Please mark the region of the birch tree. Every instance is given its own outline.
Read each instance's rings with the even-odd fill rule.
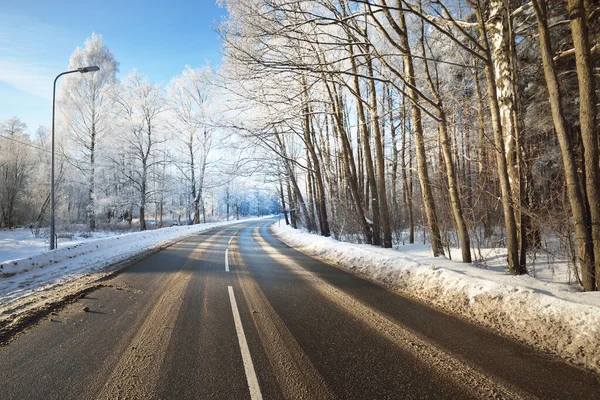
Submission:
[[[116,74],[118,70],[118,64],[109,48],[103,43],[102,36],[94,33],[90,38],[85,41],[83,48],[77,48],[72,54],[69,64],[69,70],[92,65],[101,68],[97,72],[85,74],[71,74],[66,76],[64,84],[61,89],[61,97],[66,109],[66,120],[69,134],[75,147],[75,166],[85,177],[88,183],[88,191],[87,218],[90,231],[94,231],[96,227],[96,169],[98,150],[103,144],[103,139],[111,130],[112,107],[109,89],[116,81]]]

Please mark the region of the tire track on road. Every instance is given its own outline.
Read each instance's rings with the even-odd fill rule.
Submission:
[[[299,345],[285,324],[280,318],[256,282],[250,274],[238,250],[236,235],[231,244],[232,265],[238,268],[237,276],[240,287],[247,304],[250,309],[253,322],[258,332],[259,337],[273,371],[278,384],[285,398],[290,399],[334,399],[335,397],[327,386],[323,378]]]
[[[100,392],[97,398],[106,399],[139,398],[150,399],[157,398],[156,388],[160,372],[165,356],[183,300],[185,291],[191,279],[193,272],[192,265],[200,260],[203,253],[219,238],[219,233],[203,242],[191,253],[187,261],[174,273],[167,279],[161,287],[163,293],[143,323],[138,332],[119,360],[111,375]]]
[[[307,282],[318,292],[347,312],[381,334],[401,349],[406,350],[433,372],[447,376],[452,381],[459,385],[467,392],[471,393],[477,398],[512,399],[530,399],[534,397],[528,395],[504,382],[501,384],[493,380],[461,360],[421,338],[415,333],[382,315],[376,310],[364,304],[305,269],[298,263],[278,249],[270,245],[262,236],[259,231],[259,226],[253,229],[252,237],[268,256]]]

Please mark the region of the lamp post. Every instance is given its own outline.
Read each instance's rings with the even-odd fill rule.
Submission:
[[[55,179],[54,177],[55,167],[54,169],[55,161],[55,110],[55,101],[56,83],[59,77],[68,74],[77,72],[82,73],[97,71],[99,70],[99,66],[86,66],[88,67],[83,67],[73,70],[63,72],[56,76],[53,86],[52,122],[51,154],[51,205],[50,228],[50,251],[56,248],[55,219],[55,207],[54,184]]]

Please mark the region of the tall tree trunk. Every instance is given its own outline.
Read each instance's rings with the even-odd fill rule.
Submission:
[[[295,204],[300,207],[302,215],[304,218],[306,228],[310,231],[315,231],[315,227],[314,222],[310,217],[307,207],[297,182],[294,171],[291,165],[288,157],[285,143],[283,137],[279,133],[275,132],[275,135],[281,150],[281,154],[283,155],[284,159],[284,165],[295,196]]]
[[[376,155],[377,177],[377,196],[379,200],[379,206],[380,222],[383,235],[383,248],[392,248],[392,239],[388,206],[387,197],[385,165],[386,164],[382,137],[382,131],[380,125],[380,119],[378,111],[376,86],[375,85],[372,61],[371,55],[367,53],[366,57],[367,71],[370,78],[368,81],[370,91],[369,95],[370,99],[370,111],[374,136]]]
[[[517,63],[516,36],[512,14],[513,10],[512,5],[515,1],[507,0],[503,0],[506,15],[507,27],[505,36],[507,44],[510,69],[508,72],[511,79],[512,87],[512,105],[511,109],[512,127],[515,139],[514,154],[508,158],[514,158],[516,162],[516,168],[513,172],[518,183],[512,186],[513,192],[513,200],[517,202],[514,208],[517,225],[519,241],[519,268],[521,274],[527,274],[527,251],[530,245],[529,240],[530,235],[535,235],[533,231],[529,212],[532,205],[530,201],[532,192],[529,179],[531,172],[527,163],[526,163],[524,130],[521,125],[519,118],[520,113],[519,106],[517,79]]]
[[[513,203],[511,187],[511,182],[509,178],[506,154],[504,150],[505,146],[504,141],[501,117],[497,94],[496,81],[489,43],[488,43],[486,26],[480,7],[475,7],[478,23],[478,28],[483,48],[485,49],[486,55],[484,66],[488,90],[488,97],[494,134],[494,142],[496,149],[496,157],[497,167],[500,183],[504,215],[508,258],[508,266],[510,273],[516,275],[520,274],[519,261],[519,254],[517,229],[513,207]]]
[[[357,135],[356,142],[357,154],[358,160],[357,158],[358,169],[357,173],[358,183],[358,190],[360,194],[365,193],[365,189],[366,187],[365,182],[366,178],[365,169],[366,168],[362,144],[360,129]],[[364,202],[365,208],[365,212],[368,212],[369,208],[369,198],[365,194]],[[360,124],[361,117],[358,110],[358,105],[357,107],[357,118]],[[363,117],[364,120],[364,114]]]
[[[320,231],[322,236],[329,237],[331,233],[329,223],[329,218],[327,212],[325,187],[323,178],[321,158],[317,154],[318,145],[317,144],[315,129],[312,123],[312,118],[309,118],[308,122],[309,134],[309,152],[313,159],[315,173],[315,177],[314,181],[316,197],[316,206],[319,219],[319,223]],[[309,105],[308,111],[310,115],[311,109]]]
[[[415,236],[415,228],[412,195],[412,185],[409,181],[409,175],[412,171],[412,155],[410,135],[407,145],[406,137],[410,134],[406,126],[407,121],[406,118],[406,99],[404,98],[402,102],[402,153],[401,157],[402,161],[402,172],[404,196],[407,207],[409,222],[409,243],[413,245]],[[408,145],[409,150],[409,161],[406,160],[406,149]]]
[[[591,232],[593,243],[595,269],[589,278],[594,284],[596,290],[600,290],[600,243],[600,182],[598,136],[596,121],[596,109],[597,105],[595,89],[595,81],[588,30],[588,12],[584,0],[568,0],[568,7],[570,24],[575,52],[575,57],[578,80],[579,94],[581,136],[584,150],[585,185],[589,206],[589,213],[591,220]]]
[[[313,178],[314,180],[312,169],[313,168],[311,158],[308,150],[308,146],[306,146],[306,160],[307,166],[306,183],[306,187],[308,195],[308,211],[310,219],[315,222],[315,229],[316,227],[315,204],[315,194],[313,188]]]
[[[464,263],[471,263],[470,239],[469,234],[463,214],[458,187],[458,180],[455,168],[455,163],[452,158],[452,150],[448,133],[447,120],[442,99],[433,81],[430,71],[428,61],[423,64],[429,88],[435,102],[439,119],[438,127],[439,125],[440,142],[445,163],[446,179],[448,186],[450,196],[455,228],[460,238],[461,243],[462,259]],[[421,35],[420,40],[422,56],[426,58],[424,22],[421,22]],[[456,143],[455,147],[457,150],[458,146]]]
[[[88,204],[87,215],[89,222],[89,228],[91,232],[96,231],[95,206],[95,157],[96,135],[95,124],[96,123],[92,122],[92,127],[90,147],[90,184],[88,194]]]
[[[226,188],[226,220],[229,221],[230,213],[230,200],[229,183]],[[281,177],[280,179],[280,185],[282,196],[282,201],[283,199],[283,190],[281,186]],[[289,226],[289,223],[287,223],[287,213],[286,216],[286,222]]]
[[[372,245],[381,245],[380,209],[378,192],[375,188],[377,187],[372,157],[371,140],[367,124],[362,97],[357,67],[352,45],[349,46],[350,59],[353,73],[354,89],[356,96],[357,110],[359,121],[359,131],[362,138],[364,160],[367,173],[367,182],[365,186],[365,207],[368,211],[370,203],[372,214]]]
[[[491,193],[488,176],[490,175],[488,169],[484,167],[487,166],[489,156],[485,144],[486,133],[485,132],[485,109],[481,86],[479,82],[478,62],[475,58],[473,67],[471,71],[474,84],[477,106],[477,138],[479,153],[478,152],[479,161],[478,165],[479,177],[485,176],[478,179],[482,186],[482,191]],[[485,195],[483,198],[483,212],[484,238],[487,239],[491,237],[493,232],[492,223],[492,215],[493,208],[489,203],[489,196]]]
[[[148,228],[147,227],[145,220],[145,204],[144,204],[140,206],[140,231],[144,231]]]
[[[519,248],[518,269],[515,273],[526,274],[526,252],[527,248],[525,226],[522,216],[521,201],[522,197],[521,188],[522,179],[519,150],[521,146],[517,122],[516,103],[514,68],[514,60],[511,48],[511,34],[510,29],[511,25],[507,0],[490,0],[490,15],[488,23],[488,30],[491,40],[492,60],[496,82],[496,95],[498,100],[500,121],[504,142],[504,150],[506,154],[507,168],[512,200],[512,210],[517,228],[518,244]]]
[[[291,226],[295,229],[297,229],[296,208],[295,201],[294,203],[293,199],[289,182],[289,178],[286,183],[287,189],[289,206],[290,210],[290,218]]]
[[[359,192],[356,177],[356,171],[354,164],[351,145],[349,141],[344,127],[343,112],[343,103],[340,95],[335,92],[335,85],[329,83],[325,79],[325,85],[329,98],[334,124],[334,128],[341,142],[342,152],[342,171],[346,176],[345,180],[348,184],[348,189],[354,203],[358,221],[363,233],[364,238],[366,243],[373,244],[373,237],[370,226],[366,219]]]
[[[326,237],[330,236],[330,230],[326,207],[325,190],[323,180],[323,175],[321,169],[321,165],[315,145],[315,136],[313,127],[311,121],[311,110],[309,100],[308,85],[304,76],[302,81],[304,92],[304,97],[305,105],[303,110],[304,114],[303,119],[303,129],[305,145],[307,150],[307,161],[312,160],[312,169],[314,169],[313,182],[315,188],[314,193],[316,200],[316,206],[319,223],[320,234]],[[313,192],[312,185],[309,192]],[[313,215],[313,220],[315,220]]]
[[[388,102],[387,106],[389,111],[389,118],[390,130],[392,145],[392,157],[391,180],[391,193],[392,215],[399,212],[398,208],[397,193],[397,187],[398,155],[399,151],[398,149],[397,126],[394,125],[395,120],[394,119],[392,91],[389,85],[386,88],[388,93],[387,98]]]
[[[438,222],[436,208],[427,166],[427,155],[425,149],[421,110],[418,105],[419,100],[419,96],[413,88],[416,87],[416,80],[413,62],[407,30],[404,12],[399,11],[398,16],[398,24],[402,32],[400,39],[401,45],[405,50],[403,56],[405,76],[407,83],[407,93],[410,98],[412,104],[411,111],[412,122],[417,160],[418,173],[420,182],[424,208],[430,230],[430,238],[432,247],[433,255],[437,257],[444,254]]]
[[[147,227],[145,219],[146,194],[147,176],[147,164],[144,158],[142,165],[142,178],[140,190],[140,231],[146,231]]]
[[[461,242],[462,261],[466,263],[471,263],[470,239],[469,234],[464,217],[460,201],[460,197],[454,163],[452,162],[452,158],[448,135],[446,117],[443,110],[441,108],[438,114],[440,118],[439,126],[442,148],[445,164],[446,175],[449,191],[454,219],[454,223]]]
[[[288,213],[286,208],[285,195],[284,197],[283,187],[281,179],[279,181],[280,195],[280,199],[282,207],[282,210],[284,214],[286,225],[290,225],[288,217]],[[227,206],[227,214],[229,214],[229,206]]]
[[[194,213],[193,221],[194,225],[199,223],[199,208],[197,198],[196,188],[195,165],[195,159],[193,149],[193,132],[190,136],[190,140],[188,143],[188,150],[190,158],[190,162],[191,188],[191,197],[193,200],[193,215]],[[188,222],[190,219],[188,216]]]
[[[329,208],[332,221],[335,221],[337,206],[337,199],[338,195],[336,179],[334,179],[332,170],[335,171],[335,162],[332,163],[330,138],[334,135],[330,135],[328,118],[327,117],[323,119],[324,121],[324,128],[319,127],[320,146],[316,146],[320,148],[319,156],[320,154],[320,165],[324,166],[323,170],[325,173],[326,182],[329,189],[329,197],[325,196],[325,187],[323,187],[323,199],[327,198],[329,204]],[[329,221],[329,215],[327,218],[327,227],[330,228]],[[326,212],[326,204],[324,204],[325,210]]]
[[[159,227],[162,228],[163,226],[163,219],[164,209],[162,195],[161,193],[161,200],[159,204]]]
[[[203,145],[202,160],[200,164],[200,171],[198,179],[197,205],[198,213],[198,224],[199,222],[199,208],[201,207],[203,219],[203,223],[206,223],[206,213],[203,196],[204,182],[206,172],[207,160],[209,149],[207,145],[206,139]],[[204,134],[206,138],[207,134],[205,130]]]
[[[547,17],[547,6],[545,0],[534,0],[533,3],[537,17],[539,38],[544,74],[548,90],[549,98],[555,130],[559,141],[565,174],[565,178],[569,203],[572,211],[576,239],[577,253],[581,265],[583,286],[586,291],[594,290],[593,274],[594,264],[594,255],[589,221],[587,213],[587,199],[581,189],[577,173],[577,167],[571,139],[568,133],[562,102],[562,96],[553,60],[553,53]]]

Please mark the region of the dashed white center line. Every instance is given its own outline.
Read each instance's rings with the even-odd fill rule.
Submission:
[[[239,312],[235,298],[232,286],[228,286],[228,290],[233,314],[235,326],[241,351],[243,363],[251,397],[252,400],[262,400],[262,396],[250,354],[250,353],[243,329]]]
[[[237,234],[239,231],[239,230],[237,231],[233,234],[229,240],[228,245],[231,244],[231,243],[233,239]]]
[[[228,256],[228,248],[226,249],[225,258],[225,269],[228,273],[230,271],[229,267]],[[235,232],[229,240],[228,242],[228,246],[230,245],[232,241],[239,231],[239,230]]]

